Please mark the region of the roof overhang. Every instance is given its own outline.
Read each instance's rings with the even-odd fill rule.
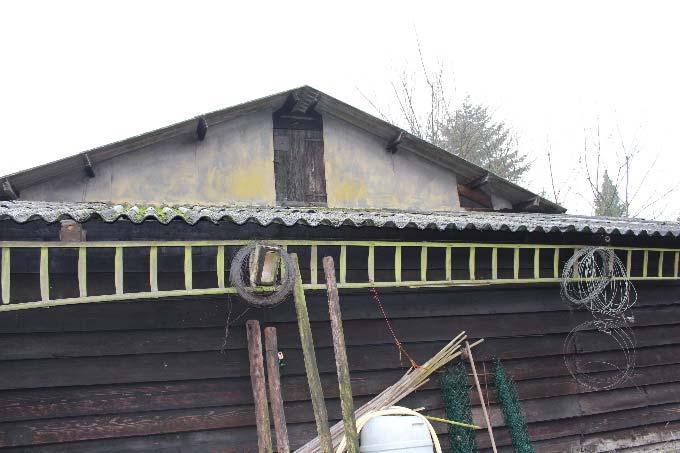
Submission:
[[[542,197],[407,132],[398,127],[310,87],[303,86],[200,116],[143,134],[96,148],[46,164],[5,176],[1,181],[6,181],[16,194],[20,194],[23,189],[69,172],[92,172],[98,163],[153,144],[187,134],[200,134],[213,126],[245,114],[251,113],[264,109],[278,110],[291,96],[297,99],[313,99],[315,108],[318,112],[336,117],[385,140],[386,147],[399,136],[399,148],[420,156],[454,172],[463,179],[463,184],[476,181],[486,176],[486,184],[497,194],[503,197],[519,210],[542,212],[565,213],[566,209]]]

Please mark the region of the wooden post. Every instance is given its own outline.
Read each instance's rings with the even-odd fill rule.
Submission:
[[[317,430],[320,439],[321,451],[324,453],[333,453],[332,440],[328,420],[327,411],[325,403],[316,359],[311,329],[302,282],[297,254],[291,254],[295,275],[294,297],[301,343],[304,358],[305,368],[310,390]]]
[[[255,411],[259,453],[273,453],[267,398],[265,386],[265,379],[260,326],[258,320],[248,320],[246,324],[248,348],[249,353],[250,371],[251,382],[255,407]]]
[[[276,328],[267,326],[264,330],[265,338],[265,353],[267,368],[267,374],[269,397],[276,437],[277,453],[290,453],[289,441],[283,403],[280,379],[278,349]]]
[[[328,256],[323,258],[323,265],[327,288],[329,312],[337,372],[339,385],[339,389],[345,434],[347,442],[347,452],[352,453],[359,453],[359,446],[356,425],[350,377],[342,321],[337,285],[335,275],[334,261],[332,257]]]
[[[493,452],[497,453],[497,450],[493,433],[484,398],[477,374],[476,369],[469,342],[467,340],[465,343],[465,351],[473,372],[473,376],[474,380],[478,393],[482,409],[490,439]]]

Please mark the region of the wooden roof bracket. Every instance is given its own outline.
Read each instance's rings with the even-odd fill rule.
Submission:
[[[91,160],[89,155],[87,153],[83,153],[83,162],[85,174],[90,178],[92,178],[96,176],[94,169],[94,166]]]
[[[513,210],[516,211],[532,212],[538,211],[541,206],[541,200],[539,196],[536,196],[524,202],[513,204]]]
[[[1,185],[2,190],[2,194],[1,198],[7,200],[16,200],[19,196],[19,191],[15,190],[9,179],[5,178]]]
[[[389,142],[386,147],[387,150],[393,154],[397,152],[399,146],[403,138],[404,131],[400,130],[396,137]]]
[[[473,201],[486,208],[493,209],[493,206],[491,198],[488,194],[480,190],[472,189],[467,186],[462,184],[457,185],[459,195],[461,195]]]
[[[320,93],[317,91],[309,87],[304,87],[292,93],[292,97],[294,102],[289,112],[295,114],[295,113],[304,114],[308,112],[318,101]]]
[[[199,141],[203,141],[205,138],[207,133],[208,127],[207,121],[206,120],[204,116],[198,116],[197,121],[196,136]]]
[[[467,183],[465,185],[471,189],[477,189],[489,183],[490,176],[488,172],[485,173],[479,177],[473,179]]]

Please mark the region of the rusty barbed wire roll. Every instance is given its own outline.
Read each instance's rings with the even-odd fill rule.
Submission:
[[[630,377],[635,369],[636,359],[635,339],[633,330],[623,319],[619,319],[617,324],[596,320],[584,322],[573,329],[565,339],[563,347],[563,356],[565,365],[573,378],[582,386],[590,390],[605,390],[613,388],[622,383]],[[604,352],[601,345],[599,353],[596,348],[584,354],[583,347],[577,344],[577,335],[590,335],[594,337],[603,337],[611,342],[614,348],[604,345]],[[608,353],[607,359],[597,359],[597,354]],[[594,342],[591,340],[588,344],[592,347]]]
[[[278,252],[281,258],[282,268],[279,274],[280,278],[270,287],[254,286],[250,281],[250,276],[249,263],[251,255],[260,244],[258,243],[253,243],[239,249],[232,260],[230,271],[230,280],[231,284],[236,290],[239,296],[251,306],[257,308],[271,308],[279,304],[285,300],[288,295],[292,293],[295,280],[294,270],[294,265],[291,256],[281,247],[266,245],[270,248],[275,248]]]

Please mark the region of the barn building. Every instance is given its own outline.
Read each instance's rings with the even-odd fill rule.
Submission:
[[[679,223],[566,215],[562,207],[315,89],[305,86],[232,107],[1,178],[0,197],[1,296],[0,313],[0,450],[38,452],[242,452],[258,451],[244,323],[249,318],[277,328],[285,362],[280,371],[291,445],[296,448],[316,436],[293,305],[290,301],[270,309],[246,308],[229,285],[229,262],[237,249],[256,240],[266,240],[298,253],[312,324],[317,357],[330,419],[341,418],[321,258],[335,257],[355,404],[360,405],[399,379],[407,367],[369,290],[375,287],[400,340],[415,359],[425,361],[463,329],[472,338],[486,338],[475,353],[485,388],[489,384],[490,358],[500,357],[516,383],[534,446],[540,452],[673,450],[680,448],[680,350]],[[632,312],[636,364],[629,378],[611,389],[592,389],[577,382],[565,365],[565,337],[590,316],[561,300],[559,282],[565,263],[575,251],[590,244],[615,249],[638,293]],[[576,334],[572,354],[586,359],[580,372],[609,376],[622,351],[608,336],[586,331]],[[441,416],[443,404],[436,378],[402,403]],[[500,451],[513,451],[490,385],[490,413]],[[478,431],[480,449],[490,448],[486,431]],[[474,416],[480,418],[479,402],[473,394]],[[446,443],[446,428],[437,427]]]

